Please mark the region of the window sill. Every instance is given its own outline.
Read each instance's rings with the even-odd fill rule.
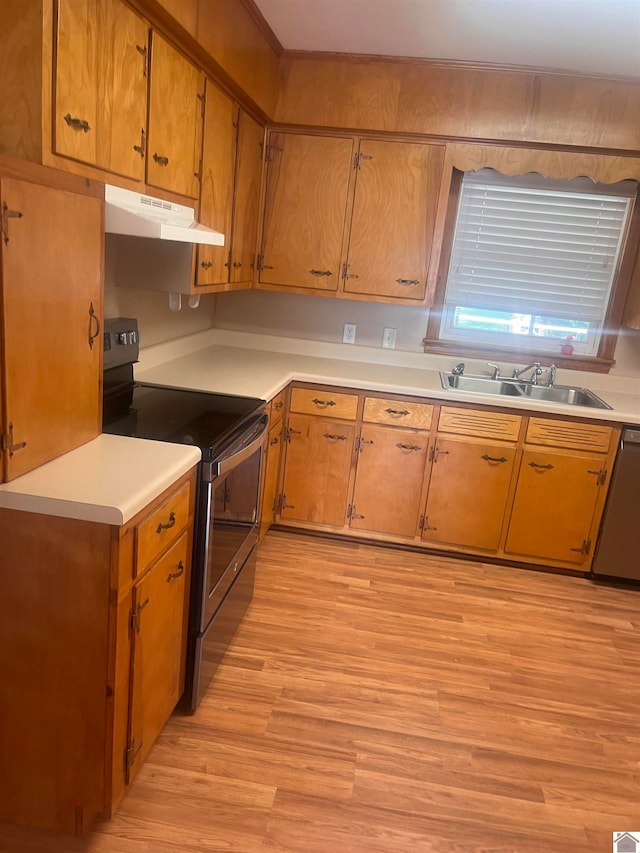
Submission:
[[[458,359],[465,357],[512,362],[528,361],[537,360],[543,365],[555,364],[558,368],[578,370],[599,373],[608,373],[615,363],[613,359],[576,355],[566,356],[559,353],[555,356],[549,353],[541,353],[531,349],[511,349],[507,350],[486,346],[471,347],[465,344],[452,342],[446,342],[425,338],[423,341],[425,353],[440,355],[449,355]]]

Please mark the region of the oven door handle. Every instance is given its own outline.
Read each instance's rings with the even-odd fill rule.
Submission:
[[[227,473],[241,464],[255,453],[260,448],[264,441],[268,431],[268,418],[265,414],[264,419],[263,427],[259,433],[249,444],[230,456],[219,460],[215,460],[204,467],[204,480],[213,481],[218,477]]]

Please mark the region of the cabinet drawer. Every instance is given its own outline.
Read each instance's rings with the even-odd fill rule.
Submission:
[[[348,394],[326,390],[318,390],[294,388],[291,395],[290,411],[295,413],[324,415],[328,417],[355,420],[357,412],[358,400],[358,394]]]
[[[480,410],[462,409],[450,407],[442,407],[437,431],[455,434],[469,435],[513,441],[517,441],[522,420],[521,416]]]
[[[272,399],[269,408],[270,428],[278,424],[282,420],[286,399],[286,388]]]
[[[560,421],[538,418],[530,418],[526,435],[526,442],[530,444],[588,450],[604,453],[608,452],[609,446],[614,428],[604,426],[585,424],[569,421]]]
[[[157,509],[137,526],[136,551],[136,576],[140,575],[177,537],[187,524],[189,516],[190,496],[190,483],[188,482],[175,492]]]
[[[431,425],[433,410],[433,405],[388,399],[366,397],[364,407],[364,421],[368,422],[409,427],[428,430]]]

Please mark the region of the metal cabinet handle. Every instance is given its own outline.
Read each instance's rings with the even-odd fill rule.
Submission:
[[[279,442],[279,436],[274,436],[274,438],[270,441],[269,446],[273,446],[278,444]]]
[[[101,329],[100,321],[96,313],[92,302],[91,301],[88,315],[89,313],[89,319],[88,342],[90,350],[92,351],[95,340],[99,336]]]
[[[312,275],[318,277],[327,277],[332,275],[332,272],[328,270],[320,270],[312,269],[308,271]]]
[[[274,406],[275,409],[279,411],[280,410],[284,407],[284,402],[282,401],[278,401]]]
[[[242,263],[237,261],[234,261],[233,263],[233,267],[236,269],[242,267]]]
[[[89,124],[86,120],[74,117],[73,118],[68,112],[64,117],[65,122],[72,128],[81,130],[85,133],[89,132],[91,128]]]
[[[172,511],[170,514],[168,523],[164,524],[160,523],[156,529],[156,533],[159,534],[163,531],[174,527],[176,523],[176,519],[175,512]]]
[[[503,457],[492,457],[486,454],[485,454],[481,456],[481,460],[482,459],[489,462],[501,463],[508,462],[507,458]]]
[[[385,412],[391,415],[402,416],[406,416],[410,414],[411,413],[407,410],[395,410],[391,408],[386,408]]]
[[[157,153],[154,153],[153,158],[156,163],[160,166],[168,166],[169,162],[169,158],[165,156],[158,155]]]
[[[180,577],[184,573],[185,569],[184,562],[180,560],[177,565],[177,572],[169,572],[167,576],[167,582],[171,582],[171,580]]]
[[[135,617],[135,625],[136,633],[140,633],[140,618],[142,610],[151,602],[148,596],[144,601],[137,605]]]
[[[527,464],[531,467],[540,470],[550,470],[555,467],[552,463],[546,464],[540,464],[533,461]]]
[[[140,145],[133,145],[133,150],[140,154],[141,158],[144,158],[146,151],[146,137],[144,128],[141,128],[141,134]]]
[[[315,398],[312,401],[315,405],[323,407],[331,407],[336,405],[335,401],[331,400],[326,401]]]
[[[347,515],[349,519],[365,519],[365,516],[357,513],[355,505],[349,505],[347,511]]]
[[[322,436],[328,439],[340,441],[343,441],[347,439],[347,435],[326,433]]]
[[[202,261],[201,263],[201,267],[206,270],[210,269],[213,265],[214,264],[210,261]]]
[[[413,451],[418,451],[422,448],[418,445],[407,445],[402,443],[398,443],[397,442],[396,447],[402,450]]]
[[[148,58],[148,50],[146,46],[136,45],[136,50],[140,53],[143,58],[143,76],[145,77],[147,76]]]
[[[420,284],[420,280],[414,279],[411,280],[399,278],[395,280],[399,285],[406,286],[416,286]]]

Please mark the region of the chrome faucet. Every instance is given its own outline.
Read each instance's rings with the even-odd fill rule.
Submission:
[[[496,364],[491,362],[487,362],[487,366],[492,367],[492,371],[491,380],[495,380],[499,379],[500,375],[500,367]]]
[[[521,378],[522,375],[532,369],[532,374],[529,380],[522,380],[527,381],[534,385],[537,385],[537,378],[545,372],[545,370],[538,361],[519,370],[514,368],[512,375],[512,378]]]
[[[465,367],[465,366],[464,362],[460,362],[451,371],[452,375],[463,375]]]
[[[557,368],[555,364],[551,364],[549,368],[549,377],[547,383],[548,387],[554,387],[555,384]]]

